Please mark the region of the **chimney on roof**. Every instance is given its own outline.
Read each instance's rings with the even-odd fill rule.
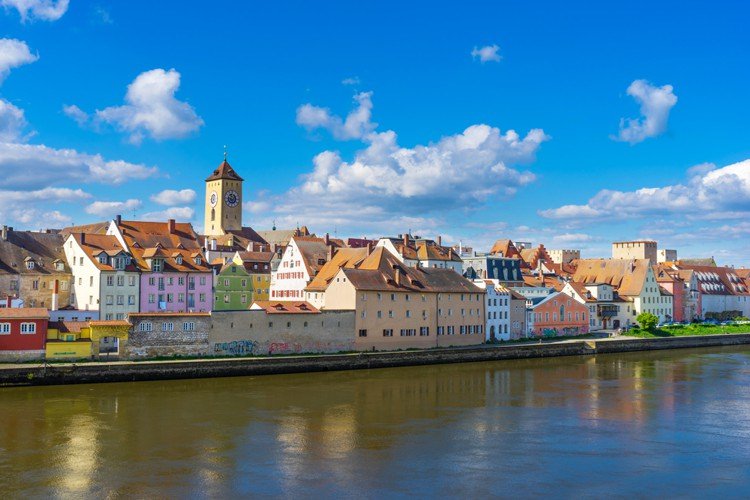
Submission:
[[[401,278],[401,271],[400,267],[396,264],[393,264],[394,275],[394,279],[396,286],[400,286]]]
[[[374,242],[372,241],[367,241],[366,248],[367,246],[367,255],[369,255],[371,254],[374,247]]]
[[[55,311],[58,309],[58,293],[59,282],[56,278],[54,281],[52,296],[51,299],[51,305],[50,310]]]
[[[330,245],[330,239],[329,234],[330,233],[326,232],[324,238],[324,242],[326,246]]]
[[[119,226],[121,225],[122,221],[122,216],[119,214],[117,214],[115,218],[116,225]]]
[[[1,237],[3,241],[7,241],[7,240],[9,229],[7,225],[3,225],[2,228]]]
[[[438,235],[437,238],[437,244],[438,246],[442,246],[442,239],[440,235]]]
[[[403,236],[403,242],[404,246],[408,246],[409,242],[409,235],[408,233],[404,233]]]
[[[85,244],[85,233],[80,233],[80,241],[82,245]]]
[[[170,234],[174,234],[175,232],[175,219],[169,219],[168,222],[168,233]]]

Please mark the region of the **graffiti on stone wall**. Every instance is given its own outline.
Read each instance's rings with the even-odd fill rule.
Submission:
[[[238,340],[240,341],[223,342],[214,344],[214,354],[222,354],[241,355],[252,354],[257,346],[257,342],[246,340]]]
[[[560,329],[556,328],[543,328],[540,332],[542,336],[546,337],[567,336],[574,336],[581,335],[587,333],[587,328],[583,327],[574,326],[572,327],[565,327]]]
[[[269,344],[269,354],[297,353],[299,353],[303,350],[301,344],[297,343],[276,342]]]

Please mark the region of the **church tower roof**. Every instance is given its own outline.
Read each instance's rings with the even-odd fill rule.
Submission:
[[[225,159],[213,173],[205,181],[210,181],[224,179],[234,180],[239,181],[245,180],[239,176],[236,172]]]

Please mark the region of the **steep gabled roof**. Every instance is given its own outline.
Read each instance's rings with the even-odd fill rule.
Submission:
[[[745,296],[750,295],[750,291],[746,282],[736,270],[732,268],[709,265],[704,266],[683,264],[686,261],[677,261],[673,266],[680,270],[691,270],[695,275],[697,279],[701,293],[708,295],[736,295]]]
[[[462,262],[462,260],[452,248],[430,243],[425,241],[421,241],[417,243],[417,257],[421,260],[443,261],[450,262]]]
[[[114,235],[98,234],[87,234],[75,233],[71,235],[93,263],[99,270],[106,271],[111,271],[115,270],[111,264],[109,258],[107,263],[100,262],[97,257],[103,252],[109,256],[124,252],[126,253],[119,241]],[[137,270],[136,266],[132,262],[125,267],[125,271],[133,272]]]
[[[63,236],[58,233],[37,232],[9,230],[7,234],[7,240],[0,239],[0,274],[70,274],[70,270],[65,263],[65,257],[63,248],[64,242]],[[56,269],[55,263],[63,263],[65,269],[60,272]],[[34,268],[30,270],[25,266],[28,261],[34,262]]]
[[[225,159],[213,172],[205,181],[210,181],[224,179],[240,181],[244,181],[243,180],[230,165]]]
[[[49,311],[45,308],[27,308],[0,308],[0,319],[28,319],[49,318]]]
[[[174,230],[170,232],[169,227],[170,223],[166,221],[162,222],[142,221],[130,221],[122,220],[117,226],[129,248],[135,243],[145,249],[160,246],[165,249],[201,249],[200,241],[191,224],[186,222],[174,222]]]
[[[293,239],[300,252],[301,259],[305,266],[310,277],[315,277],[328,260],[329,251],[324,239],[310,236],[294,236]],[[344,246],[343,240],[330,239],[329,243],[332,249],[340,248]]]
[[[362,262],[368,255],[368,250],[365,246],[364,248],[342,248],[337,250],[334,254],[331,260],[326,263],[318,272],[306,289],[306,291],[324,291],[330,282],[338,272],[340,268],[354,268]]]
[[[587,284],[604,283],[611,285],[622,296],[638,296],[643,289],[651,262],[647,259],[578,259],[576,271],[573,277],[573,281]]]
[[[489,253],[491,254],[500,255],[504,257],[517,258],[521,259],[522,257],[516,246],[514,244],[511,239],[498,239],[493,245]]]
[[[521,249],[521,257],[531,269],[536,269],[539,265],[540,261],[543,261],[547,263],[553,263],[552,259],[542,243],[538,247],[525,249]]]
[[[252,310],[263,310],[268,314],[317,314],[321,312],[308,302],[304,301],[254,301],[250,308]]]
[[[484,290],[451,269],[441,268],[427,268],[419,267],[415,268],[404,265],[397,257],[381,246],[377,248],[354,269],[343,268],[343,272],[357,290],[378,291],[383,291],[455,293],[484,293]]]

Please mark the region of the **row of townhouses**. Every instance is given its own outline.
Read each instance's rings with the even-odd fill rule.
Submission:
[[[339,238],[311,233],[307,227],[258,231],[242,224],[242,179],[226,160],[206,180],[203,235],[188,222],[124,220],[120,217],[92,224],[38,232],[20,231],[3,225],[0,246],[0,352],[64,357],[64,353],[137,357],[156,355],[196,355],[422,348],[546,336],[574,335],[630,327],[642,311],[655,314],[661,322],[680,322],[712,317],[750,316],[750,270],[719,266],[711,259],[678,259],[675,250],[660,250],[654,241],[615,242],[611,258],[584,259],[577,249],[547,249],[544,245],[499,238],[486,253],[406,233],[378,238]]]

